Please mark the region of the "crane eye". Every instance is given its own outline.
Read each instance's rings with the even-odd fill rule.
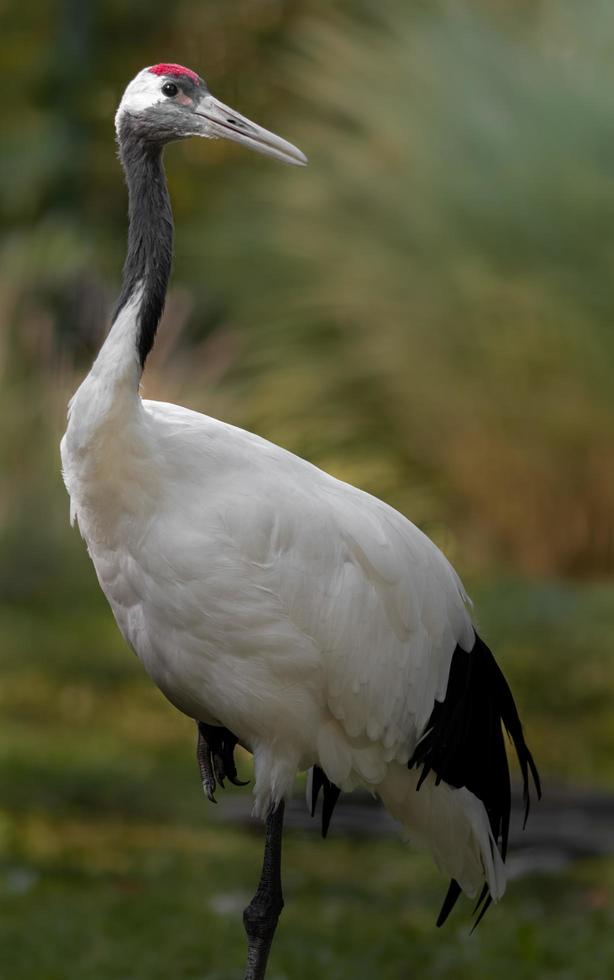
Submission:
[[[176,84],[171,82],[166,82],[162,87],[161,92],[166,96],[170,98],[176,96],[178,92],[178,88]]]

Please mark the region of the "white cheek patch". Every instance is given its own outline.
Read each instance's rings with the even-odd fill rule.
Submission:
[[[125,91],[115,117],[115,126],[117,132],[120,118],[124,112],[137,113],[141,112],[160,102],[166,101],[161,91],[164,80],[158,76],[151,73],[148,69],[144,69],[130,82]]]

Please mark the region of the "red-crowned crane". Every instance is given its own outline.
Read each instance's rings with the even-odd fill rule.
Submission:
[[[474,631],[460,579],[438,548],[416,527],[387,504],[324,473],[311,464],[253,434],[179,406],[141,399],[138,386],[162,314],[171,266],[173,222],[161,156],[167,143],[191,136],[231,139],[291,165],[307,163],[300,150],[214,99],[197,73],[170,63],[143,69],[127,87],[116,115],[116,131],[129,194],[129,233],[122,287],[108,335],[91,370],[71,400],[61,454],[71,508],[121,632],[165,697],[197,723],[197,753],[204,790],[210,799],[226,777],[235,782],[234,749],[238,742],[254,755],[254,813],[266,821],[264,862],[258,890],[243,916],[249,944],[246,980],[262,979],[282,903],[280,865],[284,803],[298,771],[309,770],[312,807],[322,790],[324,834],[339,793],[360,785],[375,793],[413,839],[430,849],[440,870],[452,879],[438,921],[444,921],[461,890],[478,899],[478,914],[503,894],[510,805],[510,783],[502,726],[510,735],[520,762],[528,811],[530,772],[539,795],[539,779],[507,684],[490,651]]]

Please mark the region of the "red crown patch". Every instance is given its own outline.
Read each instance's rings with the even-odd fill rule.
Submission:
[[[177,77],[183,76],[187,77],[196,84],[200,84],[200,79],[197,73],[187,68],[177,64],[169,63],[161,63],[149,68],[149,72],[158,75],[169,75]]]

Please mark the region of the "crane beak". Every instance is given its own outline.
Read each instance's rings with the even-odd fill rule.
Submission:
[[[288,164],[302,166],[307,164],[307,158],[296,146],[256,124],[207,93],[200,101],[194,110],[194,115],[199,116],[199,128],[196,135],[212,138],[223,138],[238,142],[252,149]]]

